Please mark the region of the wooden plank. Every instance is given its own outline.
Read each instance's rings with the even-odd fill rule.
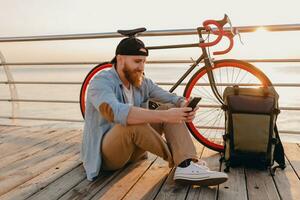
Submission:
[[[125,199],[136,199],[140,198],[145,199],[153,199],[156,195],[165,181],[167,177],[171,170],[168,166],[168,163],[160,158],[158,158],[153,164],[146,172],[141,178],[134,186],[124,198]],[[203,150],[203,146],[199,144],[200,143],[195,140],[193,140],[194,143],[196,147],[197,153],[199,155],[201,155]]]
[[[187,185],[179,184],[174,181],[173,178],[175,170],[175,168],[172,168],[172,170],[169,174],[161,189],[160,190],[155,199],[177,199],[184,199],[188,190],[189,186]]]
[[[285,170],[280,170],[279,168],[276,172],[276,174],[274,177],[275,182],[280,195],[281,199],[300,199],[300,192],[299,187],[300,189],[300,183],[299,179],[297,175],[290,164],[286,158],[286,166]],[[292,152],[293,150],[292,145],[290,150],[290,145],[285,145],[285,150],[288,154],[286,155],[290,156],[288,152]]]
[[[228,174],[228,180],[224,183],[219,185],[218,195],[218,199],[223,200],[221,199],[227,200],[236,199],[241,200],[248,199],[247,197],[247,193],[246,182],[245,177],[244,168],[230,168],[230,172],[226,174]],[[224,168],[224,163],[223,163],[221,168],[222,172]]]
[[[93,200],[98,199],[103,199],[107,200],[114,199],[120,199],[124,197],[133,186],[136,183],[149,167],[150,167],[157,157],[152,154],[149,154],[149,158],[148,159],[133,163],[125,169],[115,178],[110,182],[92,198]]]
[[[0,166],[0,170],[2,168],[14,168],[10,165],[13,163],[17,161],[21,162],[20,161],[32,156],[33,155],[39,152],[44,151],[50,148],[51,148],[59,143],[69,139],[73,137],[78,136],[78,132],[73,131],[69,132],[66,132],[62,133],[58,132],[57,137],[54,136],[42,142],[27,149],[23,150],[11,155],[5,156],[1,158]]]
[[[292,166],[292,167],[296,173],[299,179],[300,179],[300,148],[298,144],[290,143],[288,144],[284,144],[284,148],[286,156]]]
[[[4,130],[0,131],[0,134],[5,140],[7,136],[9,139],[12,136],[18,136],[23,135],[30,132],[34,132],[39,130],[43,130],[52,129],[50,130],[58,129],[53,127],[55,126],[51,125],[45,125],[41,126],[23,126],[7,127],[2,129]]]
[[[188,193],[187,200],[206,199],[216,199],[218,190],[218,186],[201,187],[194,185],[195,186],[190,186],[189,192]],[[219,160],[220,158],[220,154],[214,151],[207,148],[204,148],[204,150],[201,158],[208,163],[207,164],[207,165],[211,170],[216,171],[220,171],[220,164]]]
[[[175,182],[173,179],[175,168],[173,168],[171,172],[169,174],[167,178],[157,195],[155,199],[184,199],[189,189],[189,185],[180,184]],[[194,143],[198,154],[200,158],[201,157],[203,152],[204,147],[197,142],[198,141],[193,140]]]
[[[31,126],[30,127],[24,126],[18,126],[13,129],[8,128],[3,130],[5,132],[0,132],[0,138],[2,142],[3,143],[7,143],[20,137],[25,137],[36,134],[37,135],[44,131],[48,132],[56,130],[62,130],[66,131],[75,130],[82,131],[81,128],[77,127],[72,128],[59,126],[55,124],[45,124],[47,125]],[[1,148],[1,143],[0,146]]]
[[[69,144],[61,144],[62,147],[56,149],[46,153],[43,159],[41,158],[38,159],[38,162],[34,162],[34,161],[25,165],[12,170],[8,173],[4,174],[1,173],[0,180],[0,195],[1,195],[8,192],[17,186],[37,176],[45,171],[49,169],[58,163],[63,161],[73,156],[79,152],[78,143],[75,142],[78,141],[78,138],[75,139],[69,141]]]
[[[168,167],[168,162],[164,161],[163,159],[159,157],[151,166],[145,173],[141,178],[126,195],[123,199],[129,200],[134,199],[154,199],[155,195],[156,195],[167,176],[170,172],[171,168]]]
[[[71,134],[70,137],[58,137],[58,142],[50,147],[36,153],[31,156],[28,156],[23,159],[17,160],[17,161],[7,165],[5,165],[1,168],[0,169],[0,173],[3,174],[8,173],[15,170],[19,168],[24,168],[24,167],[36,164],[54,155],[57,151],[61,151],[61,149],[65,149],[67,147],[65,146],[70,146],[75,143],[79,141],[79,138],[80,134],[78,133],[74,133],[76,134]]]
[[[6,156],[19,152],[45,141],[50,141],[48,140],[58,136],[64,132],[68,133],[67,131],[63,130],[49,130],[45,129],[39,130],[39,129],[34,132],[28,133],[28,135],[21,135],[11,138],[11,141],[8,141],[0,146],[0,151],[3,152],[2,155],[3,157]]]
[[[38,192],[27,199],[34,200],[40,200],[44,199],[51,200],[57,199],[76,185],[84,179],[86,178],[85,172],[83,167],[82,164],[71,171],[55,181],[51,184],[42,190]]]
[[[17,148],[14,148],[14,144],[22,144],[22,141],[24,141],[24,144],[32,142],[34,142],[35,139],[41,139],[46,136],[59,131],[64,131],[66,132],[71,130],[73,129],[55,129],[49,128],[45,129],[36,127],[34,128],[25,128],[19,129],[14,132],[10,132],[7,137],[5,137],[2,141],[3,143],[4,144],[0,145],[0,150],[7,148],[2,145],[11,145],[12,146],[8,148],[15,150],[13,149],[18,149],[18,146],[15,147]]]
[[[89,181],[85,179],[77,185],[70,190],[65,194],[58,199],[63,200],[80,200],[91,199],[98,192],[102,189],[119,174],[125,169],[123,168],[121,169],[116,171],[110,172],[102,172],[100,176],[94,181]]]
[[[8,131],[9,132],[14,131],[20,129],[25,128],[21,126],[0,126],[0,135],[6,135]]]
[[[280,199],[280,197],[276,188],[275,184],[271,175],[270,175],[268,170],[260,171],[262,170],[249,169],[245,169],[246,173],[248,195],[249,199],[260,200],[275,200]]]
[[[1,200],[9,200],[16,199],[20,200],[25,199],[29,197],[35,193],[41,190],[47,186],[54,181],[70,171],[81,164],[81,162],[79,158],[79,154],[76,154],[76,155],[52,167],[48,170],[44,172],[32,179],[18,186],[9,192],[4,195],[0,197]]]
[[[5,143],[9,142],[19,137],[19,136],[23,136],[28,134],[32,134],[38,131],[42,130],[44,129],[40,128],[34,127],[35,128],[29,127],[20,127],[12,129],[7,128],[1,131],[4,131],[0,133],[0,137],[3,145],[3,143]],[[47,130],[46,128],[45,130]],[[1,144],[0,146],[1,148]]]

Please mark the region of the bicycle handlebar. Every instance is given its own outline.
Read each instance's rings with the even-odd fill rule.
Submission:
[[[228,53],[233,47],[233,38],[235,34],[236,30],[232,28],[231,23],[229,17],[225,14],[223,19],[218,21],[216,20],[207,20],[203,22],[203,26],[205,30],[210,32],[217,36],[217,38],[212,42],[204,43],[200,43],[199,45],[201,48],[210,47],[215,45],[219,43],[223,37],[224,36],[228,38],[230,43],[228,48],[222,51],[219,51],[213,52],[213,55],[219,55]],[[226,31],[226,32],[223,30],[223,26],[228,23],[230,24],[231,30],[230,32]],[[217,28],[217,30],[215,31],[209,26],[211,25],[215,25]]]
[[[234,43],[233,39],[234,35],[230,33],[225,33],[224,36],[228,38],[230,43],[227,49],[223,50],[224,51],[219,51],[213,52],[213,55],[220,55],[228,53],[233,47],[233,41]]]
[[[201,48],[213,46],[220,42],[223,36],[223,26],[221,24],[214,20],[207,20],[203,22],[203,25],[206,31],[211,32],[213,33],[217,31],[213,31],[211,27],[208,25],[215,25],[218,29],[217,33],[218,31],[219,33],[215,35],[219,35],[218,36],[213,42],[204,43],[200,43],[199,45]]]

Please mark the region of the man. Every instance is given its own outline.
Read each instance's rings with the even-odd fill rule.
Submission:
[[[144,67],[148,50],[142,41],[134,37],[130,37],[122,40],[117,47],[115,58],[111,61],[114,65],[110,70],[102,72],[95,76],[90,84],[87,95],[85,119],[81,156],[87,175],[87,179],[92,181],[98,176],[100,170],[114,170],[122,168],[126,163],[136,161],[147,156],[147,151],[159,156],[168,162],[170,167],[176,166],[174,177],[175,180],[202,185],[214,185],[219,184],[227,180],[227,174],[220,172],[210,171],[205,165],[203,161],[199,162],[193,142],[184,122],[191,122],[194,118],[197,107],[193,110],[186,106],[188,102],[183,98],[164,90],[144,76]],[[150,98],[163,103],[158,109],[152,110],[144,108]],[[165,139],[162,136],[164,133]]]

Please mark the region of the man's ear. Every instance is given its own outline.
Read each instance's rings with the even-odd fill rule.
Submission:
[[[102,116],[109,122],[113,122],[114,120],[114,114],[112,109],[109,104],[105,103],[103,103],[99,106],[99,110]]]
[[[123,65],[124,61],[124,56],[120,55],[118,55],[116,56],[117,62],[119,65]]]

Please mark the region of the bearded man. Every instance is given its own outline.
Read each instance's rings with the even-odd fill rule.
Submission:
[[[176,167],[174,175],[174,180],[193,184],[204,185],[214,185],[222,183],[228,179],[227,175],[221,172],[211,171],[205,166],[205,162],[200,160],[185,123],[193,120],[198,107],[193,110],[187,106],[187,102],[184,98],[171,93],[161,88],[150,79],[144,76],[144,69],[148,50],[142,41],[134,37],[122,39],[116,49],[115,56],[112,61],[113,67],[109,70],[101,72],[94,77],[90,84],[87,94],[84,129],[81,153],[81,158],[89,181],[95,180],[101,171],[106,170],[116,170],[124,167],[127,163],[136,161],[143,158],[147,158],[147,152],[157,155],[167,161],[170,167]],[[147,104],[150,98],[161,103],[161,106],[154,110],[147,109]]]

